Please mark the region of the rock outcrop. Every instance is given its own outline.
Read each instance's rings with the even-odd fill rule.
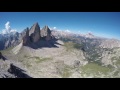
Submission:
[[[120,41],[116,39],[103,39],[102,41],[101,39],[100,47],[105,48],[109,48],[120,47]]]
[[[33,78],[31,77],[24,72],[26,71],[12,64],[10,64],[10,69],[9,67],[8,72],[14,75],[15,76],[17,77],[15,78]]]
[[[28,45],[30,42],[29,32],[29,28],[27,27],[22,33],[22,35],[23,45]]]
[[[51,40],[51,32],[49,28],[47,27],[49,26],[46,26],[42,28],[41,33],[41,38],[43,38],[48,41],[49,40]]]
[[[40,28],[38,24],[39,23],[35,23],[30,29],[28,28],[25,29],[21,34],[21,38],[22,36],[21,41],[22,42],[23,40],[23,45],[25,46],[26,45],[30,45],[30,44],[39,42],[41,40],[50,41],[48,40],[54,39],[54,36],[51,35],[51,31],[48,26],[43,27],[43,28],[40,32]]]
[[[40,40],[40,28],[38,24],[39,23],[36,23],[30,28],[29,33],[29,34],[31,42],[36,42]]]
[[[2,53],[0,51],[0,60],[2,57]]]
[[[19,33],[17,32],[15,33],[10,33],[10,35],[3,35],[3,36],[0,41],[0,47],[1,45],[0,50],[7,49],[8,48],[16,45],[19,44]]]

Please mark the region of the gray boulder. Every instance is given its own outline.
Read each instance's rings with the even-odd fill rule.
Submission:
[[[74,68],[76,68],[80,66],[80,61],[79,60],[75,60],[74,63]]]

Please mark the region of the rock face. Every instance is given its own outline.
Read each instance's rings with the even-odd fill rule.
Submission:
[[[17,77],[15,78],[33,78],[31,77],[25,73],[24,72],[26,71],[12,64],[10,64],[10,69],[9,67],[8,72],[14,75],[15,76]]]
[[[75,60],[74,62],[74,66],[75,68],[80,66],[80,61],[79,60]]]
[[[109,48],[120,47],[120,41],[115,39],[103,39],[102,41],[101,39],[100,47],[105,48]]]
[[[49,28],[47,27],[49,26],[47,26],[43,27],[43,29],[41,31],[41,38],[43,38],[48,41],[49,40],[51,40],[51,32]]]
[[[0,41],[0,50],[4,49],[4,41]]]
[[[35,23],[30,29],[29,31],[30,41],[32,42],[36,42],[40,40],[40,28],[38,24],[39,23]]]
[[[9,47],[10,47],[11,43],[10,41],[12,40],[7,40],[5,43],[5,49]]]
[[[29,32],[29,28],[26,28],[22,33],[22,35],[23,45],[28,45],[30,42]]]
[[[2,53],[0,51],[0,60],[2,57]]]
[[[87,38],[94,38],[95,37],[92,33],[88,33],[84,36]]]
[[[14,46],[18,44],[19,44],[19,33],[17,31],[16,33],[9,35],[3,38],[5,39],[3,39],[4,45],[4,49]]]
[[[38,24],[39,23],[35,23],[30,29],[28,28],[25,29],[21,34],[21,41],[23,41],[23,45],[25,46],[26,45],[30,45],[31,42],[31,44],[34,43],[38,42],[42,39],[43,39],[47,41],[53,39],[54,39],[52,35],[51,36],[51,31],[48,27],[48,26],[43,27],[43,28],[40,32],[40,28]]]

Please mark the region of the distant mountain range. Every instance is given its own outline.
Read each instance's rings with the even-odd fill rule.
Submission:
[[[20,33],[16,32],[17,31],[12,31],[0,34],[0,50],[6,49],[6,48],[18,45],[23,39],[23,43],[24,45],[29,43],[32,42],[36,42],[41,38],[45,38],[46,40],[50,40],[52,35],[52,37],[54,36],[59,39],[60,38],[75,38],[80,39],[79,42],[87,42],[87,40],[92,40],[91,44],[92,43],[96,43],[97,46],[99,41],[99,46],[104,47],[102,48],[107,48],[120,47],[120,41],[116,39],[111,39],[100,37],[95,36],[91,33],[85,34],[77,34],[70,32],[66,31],[50,30],[48,26],[43,27],[43,28],[41,31],[39,26],[38,23],[36,23],[29,29],[28,27]]]
[[[100,47],[107,48],[120,47],[120,41],[116,39],[111,39],[95,36],[91,33],[85,34],[77,34],[70,32],[66,31],[50,30],[48,26],[42,27],[44,28],[40,30],[40,25],[39,27],[38,23],[36,23],[29,29],[28,27],[20,33],[19,33],[16,31],[11,31],[3,33],[0,34],[0,50],[6,49],[7,48],[12,47],[18,45],[23,39],[23,44],[26,45],[31,43],[32,42],[36,42],[40,40],[40,38],[43,39],[43,38],[47,40],[49,40],[54,37],[58,38],[56,39],[62,38],[66,38],[70,39],[75,38],[73,39],[77,38],[75,39],[79,41],[77,42],[86,42],[90,40],[91,40],[91,43],[93,43],[97,45],[98,45],[98,42]]]
[[[112,39],[101,37],[96,36],[91,33],[85,34],[86,35],[82,34],[77,34],[69,32],[63,31],[52,30],[52,35],[59,39],[60,38],[64,38],[62,37],[70,39],[74,38],[75,39],[79,41],[77,42],[82,42],[80,43],[85,42],[87,42],[85,43],[89,42],[93,43],[97,45],[99,44],[100,47],[105,48],[109,48],[120,47],[120,40],[114,39]]]

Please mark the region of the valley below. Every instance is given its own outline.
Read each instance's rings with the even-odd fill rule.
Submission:
[[[115,52],[120,53],[120,48],[114,49],[113,51],[109,51],[111,53],[106,56],[105,55],[105,54],[109,52],[107,51],[104,53],[104,57],[100,56],[98,58],[98,56],[95,52],[95,55],[88,56],[88,53],[87,55],[80,49],[75,49],[77,48],[73,47],[74,43],[70,42],[64,42],[60,40],[56,41],[61,45],[55,45],[58,47],[54,47],[48,48],[50,47],[45,47],[37,49],[34,49],[29,47],[23,46],[17,54],[13,51],[18,48],[12,48],[7,50],[1,51],[3,54],[7,59],[6,61],[0,60],[0,62],[2,67],[1,69],[5,68],[4,69],[6,72],[9,67],[10,69],[10,63],[12,63],[18,67],[24,69],[27,73],[30,76],[34,78],[119,78],[120,76],[120,70],[119,72],[120,67],[119,66],[120,54],[112,54]],[[92,54],[94,54],[93,52]]]

